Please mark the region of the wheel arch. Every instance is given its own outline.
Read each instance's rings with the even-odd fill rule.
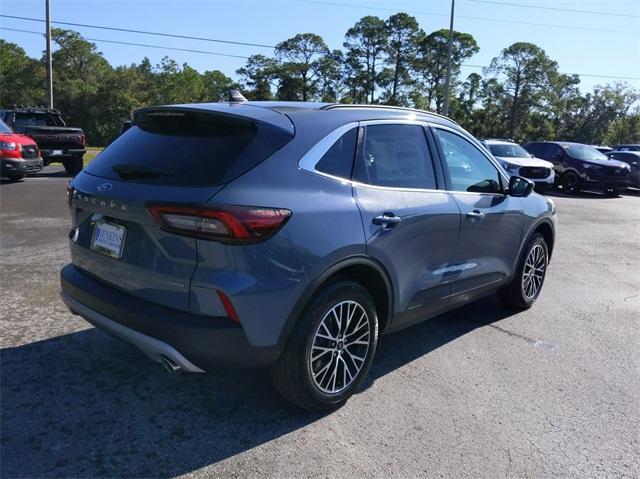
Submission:
[[[543,220],[537,224],[529,235],[527,241],[533,234],[538,233],[542,234],[544,238],[547,245],[548,253],[548,260],[550,260],[552,256],[554,246],[555,238],[555,232],[551,222],[547,220]]]
[[[346,258],[335,263],[326,269],[313,280],[309,284],[294,306],[288,317],[278,342],[279,346],[284,347],[291,331],[297,320],[301,315],[315,294],[325,286],[338,278],[345,278],[354,280],[362,284],[369,292],[374,300],[379,317],[379,329],[381,334],[385,332],[391,321],[393,314],[394,296],[392,284],[389,275],[383,266],[372,258],[364,255],[358,255]]]

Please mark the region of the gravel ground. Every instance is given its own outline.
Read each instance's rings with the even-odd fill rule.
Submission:
[[[38,177],[0,186],[1,288],[0,302],[1,416],[0,476],[5,477],[263,477],[519,477],[640,477],[640,198],[637,194],[610,199],[587,193],[574,197],[555,197],[561,229],[542,295],[531,311],[513,314],[491,297],[384,339],[367,382],[342,410],[326,415],[304,413],[279,400],[263,373],[236,375],[170,375],[135,349],[104,334],[67,312],[59,298],[58,270],[69,260],[66,236],[70,225],[64,196],[66,179],[58,167],[48,167]]]

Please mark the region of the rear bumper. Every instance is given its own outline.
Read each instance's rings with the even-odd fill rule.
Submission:
[[[42,158],[30,159],[14,159],[2,158],[0,160],[1,176],[20,176],[39,172],[43,167],[43,162]]]
[[[61,148],[57,149],[49,148],[41,149],[41,154],[44,160],[47,164],[85,154],[86,152],[86,148]],[[59,152],[61,153],[54,154],[54,152]]]
[[[186,371],[195,372],[218,369],[258,369],[270,366],[278,357],[281,351],[276,347],[255,347],[250,345],[242,328],[226,317],[202,316],[176,310],[145,301],[98,281],[70,264],[61,269],[61,298],[72,312],[79,315],[100,329],[139,348],[153,360],[160,363],[166,357]]]

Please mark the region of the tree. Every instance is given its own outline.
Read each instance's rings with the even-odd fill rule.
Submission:
[[[579,142],[588,143],[602,143],[607,135],[610,124],[619,120],[627,120],[628,113],[640,98],[640,94],[624,83],[617,83],[613,85],[596,86],[593,91],[581,97],[579,101],[579,107],[572,113],[575,121],[568,133],[569,138]]]
[[[280,66],[276,60],[259,54],[250,56],[245,66],[235,72],[240,76],[242,89],[248,88],[243,92],[247,98],[254,100],[273,100],[272,88],[277,88],[277,80]]]
[[[557,74],[557,63],[549,58],[541,48],[533,44],[524,42],[517,42],[503,50],[498,57],[493,59],[486,73],[495,74],[503,85],[505,93],[509,96],[507,134],[511,137],[521,135],[521,128],[530,110],[540,105],[541,97],[545,95],[548,89],[550,76]]]
[[[219,102],[226,101],[228,98],[229,90],[238,88],[238,85],[234,81],[219,70],[214,70],[212,71],[206,71],[202,74],[203,90],[203,96],[200,101],[211,102]]]
[[[422,82],[420,89],[426,89],[425,108],[435,108],[436,112],[440,113],[444,102],[444,85],[446,76],[448,52],[448,44],[449,30],[441,29],[421,38],[417,47],[417,53],[413,68],[416,75]],[[452,55],[451,83],[454,87],[459,76],[461,63],[479,51],[477,43],[472,35],[465,33],[453,31]]]
[[[45,78],[45,69],[43,64],[37,60],[30,58],[22,48],[15,44],[0,39],[0,105],[7,107],[16,104],[42,104],[46,103]]]
[[[349,66],[353,71],[350,88],[354,97],[364,97],[365,101],[375,103],[375,94],[379,71],[379,67],[382,62],[383,55],[388,43],[388,33],[384,21],[375,16],[365,16],[346,32],[345,41],[343,45],[347,50],[347,59]],[[362,96],[358,90],[362,92]]]
[[[85,131],[89,144],[95,144],[103,140],[98,131],[102,122],[101,115],[102,105],[96,99],[101,86],[113,71],[111,66],[97,49],[95,44],[87,41],[78,33],[70,30],[52,29],[52,38],[59,48],[52,55],[54,99],[56,107],[60,109],[64,117],[69,124],[81,125]]]
[[[609,123],[608,127],[603,139],[603,143],[612,146],[623,143],[640,143],[640,111],[627,116],[619,118]]]
[[[310,33],[299,34],[276,45],[275,53],[280,63],[280,78],[297,84],[300,90],[302,102],[315,98],[318,83],[321,79],[322,67],[325,56],[329,54],[329,50],[323,39],[318,35]]]
[[[326,102],[336,102],[342,89],[341,80],[342,82],[342,73],[343,55],[340,50],[334,50],[319,60],[319,68],[320,78],[318,90],[318,95],[321,101]]]
[[[389,17],[385,24],[387,39],[386,51],[387,57],[387,65],[391,68],[390,89],[386,102],[393,105],[406,105],[406,98],[402,95],[401,91],[403,87],[411,83],[410,70],[410,66],[415,63],[415,59],[418,43],[424,34],[415,18],[405,13],[398,13]]]

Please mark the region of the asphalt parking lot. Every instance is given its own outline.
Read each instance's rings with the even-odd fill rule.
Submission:
[[[58,167],[48,167],[36,178],[0,186],[2,292],[0,296],[1,422],[0,476],[5,477],[214,477],[549,477],[640,477],[640,197],[635,193],[612,199],[586,192],[576,197],[555,196],[561,228],[542,295],[532,310],[514,314],[491,297],[384,339],[367,382],[342,410],[326,415],[303,413],[279,399],[264,373],[236,375],[170,375],[135,349],[108,336],[68,313],[59,298],[58,270],[69,261],[67,242],[69,221],[65,197],[65,177]]]

